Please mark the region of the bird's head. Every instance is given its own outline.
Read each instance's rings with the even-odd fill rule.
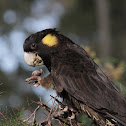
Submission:
[[[49,62],[50,56],[50,55],[55,49],[55,51],[57,50],[57,46],[59,46],[60,42],[57,35],[58,35],[57,31],[54,30],[56,29],[48,29],[41,31],[31,35],[26,39],[23,46],[24,50],[24,58],[26,63],[31,66],[36,66],[40,65],[45,64],[50,65],[50,60]],[[46,61],[46,64],[45,63]]]

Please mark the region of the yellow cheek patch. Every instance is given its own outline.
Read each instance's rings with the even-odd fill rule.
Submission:
[[[42,40],[42,43],[48,46],[53,47],[51,46],[56,46],[58,44],[58,40],[56,36],[50,34],[46,35]]]

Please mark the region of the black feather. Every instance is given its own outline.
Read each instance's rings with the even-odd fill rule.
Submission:
[[[24,44],[24,51],[28,52],[32,52],[34,51],[38,53],[42,58],[45,64],[49,70],[53,79],[56,90],[59,95],[71,101],[71,102],[77,109],[81,109],[80,104],[83,104],[89,107],[94,111],[98,113],[104,117],[106,119],[113,120],[111,119],[117,120],[118,124],[126,126],[126,100],[120,92],[114,85],[112,81],[101,71],[97,64],[95,64],[84,49],[77,45],[68,38],[59,33],[54,29],[47,29],[36,33],[32,35],[27,38]],[[47,35],[47,34],[51,34],[55,35],[58,39],[59,43],[58,46],[54,47],[50,47],[43,45],[41,41],[43,37]],[[31,51],[30,46],[34,41],[36,43],[38,48],[36,50],[32,50]]]

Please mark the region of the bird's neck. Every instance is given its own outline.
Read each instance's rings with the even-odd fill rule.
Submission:
[[[49,71],[50,73],[51,71],[51,57],[49,55],[48,57],[44,57],[43,60],[44,64],[47,68]]]

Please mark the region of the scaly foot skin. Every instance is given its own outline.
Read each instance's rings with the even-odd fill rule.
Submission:
[[[32,76],[26,79],[25,81],[29,83],[32,83],[34,85],[32,86],[38,87],[40,85],[43,87],[48,88],[46,89],[53,87],[53,80],[51,76],[51,74],[50,74],[43,78],[40,77],[42,73],[44,73],[42,69],[39,70],[41,71],[37,70],[36,70],[32,72]]]
[[[39,70],[41,71],[37,70],[36,70],[32,72],[32,76],[41,76],[42,73],[44,73],[42,69]]]
[[[41,68],[39,72],[39,70],[36,70],[32,72],[32,76],[26,79],[25,81],[29,83],[32,83],[34,85],[32,86],[38,87],[40,85],[40,81],[43,79],[40,77],[43,72],[43,70]]]
[[[32,83],[34,85],[32,86],[38,87],[39,86],[41,82],[39,82],[43,79],[39,76],[33,76],[31,77],[26,79],[25,81],[29,83]]]

